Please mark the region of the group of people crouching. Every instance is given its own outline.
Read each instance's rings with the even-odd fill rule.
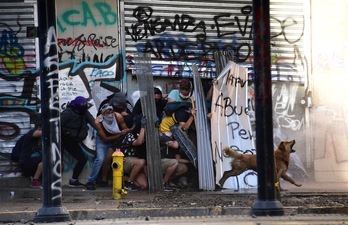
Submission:
[[[127,100],[124,93],[118,92],[111,95],[100,104],[96,118],[94,118],[88,110],[88,102],[84,97],[78,96],[68,104],[66,109],[61,112],[61,148],[63,157],[65,151],[72,155],[77,161],[73,169],[73,173],[68,185],[72,187],[85,187],[89,190],[95,190],[97,186],[109,186],[109,172],[111,168],[112,154],[118,147],[124,154],[124,188],[129,191],[148,188],[148,180],[146,174],[146,162],[145,126],[148,120],[142,115],[140,98],[133,107]],[[180,87],[171,91],[165,100],[159,88],[154,88],[157,117],[159,121],[159,139],[161,154],[161,166],[163,173],[163,183],[165,191],[170,191],[182,187],[187,187],[188,183],[186,176],[192,166],[190,161],[180,149],[179,143],[174,139],[170,131],[171,126],[178,125],[187,131],[192,128],[196,111],[192,107],[188,108],[184,107],[179,108],[169,115],[165,113],[166,102],[191,102],[190,95],[192,87],[190,80],[183,79],[180,83]],[[31,153],[21,153],[19,164],[23,169],[30,168],[24,172],[33,177],[31,187],[42,187],[41,181],[42,163],[39,156],[35,156],[35,152],[41,151],[41,127],[38,123],[34,130],[28,133],[25,142],[31,144],[31,150],[21,151]],[[86,164],[87,158],[81,146],[81,142],[87,137],[89,123],[97,131],[96,140],[96,156],[86,184],[80,183],[78,179]],[[37,135],[36,131],[40,131],[40,135]]]

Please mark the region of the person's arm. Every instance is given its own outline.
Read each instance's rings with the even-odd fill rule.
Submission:
[[[122,114],[115,112],[114,112],[116,119],[117,122],[120,129],[122,133],[126,133],[130,131],[130,130],[127,126],[124,120],[124,118]]]
[[[65,124],[67,124],[70,120],[70,118],[72,118],[70,109],[66,108],[68,109],[63,110],[60,115],[60,120],[61,126],[65,126]]]
[[[42,136],[42,130],[41,129],[37,129],[33,132],[32,136],[35,138],[38,138]]]
[[[90,124],[96,131],[95,120],[95,119],[91,113],[87,110],[85,113],[87,123]]]
[[[181,158],[180,154],[175,154],[175,159],[180,163],[182,163],[186,164],[190,163],[190,160]]]
[[[175,98],[176,92],[180,91],[176,89],[172,90],[168,95],[167,102],[175,102],[176,101]]]
[[[101,139],[105,142],[110,142],[115,140],[120,137],[120,136],[124,134],[123,132],[117,133],[118,134],[108,135],[106,134],[105,130],[104,130],[101,122],[99,122],[99,118],[98,117],[95,121],[95,125],[93,126],[95,126],[98,133]]]
[[[182,126],[181,127],[185,130],[188,130],[194,120],[194,115],[196,115],[196,111],[195,109],[191,109],[191,114],[189,118],[186,122],[181,122],[178,124]]]
[[[143,144],[145,140],[145,128],[141,128],[140,131],[140,132],[137,138],[132,144],[134,146],[139,146]]]
[[[214,82],[216,82],[216,78],[215,78],[211,81],[211,85],[209,90],[206,95],[206,100],[211,101],[212,100],[213,90]]]
[[[143,144],[145,140],[145,128],[147,121],[146,117],[144,115],[141,120],[141,127],[140,132],[137,138],[132,144],[134,146],[139,146]]]

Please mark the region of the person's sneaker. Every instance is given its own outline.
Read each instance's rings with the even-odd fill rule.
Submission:
[[[86,189],[89,190],[96,190],[95,185],[93,182],[87,182],[86,185]]]
[[[129,182],[125,181],[124,184],[124,189],[126,189],[128,191],[137,191],[140,189],[133,183],[135,182]]]
[[[163,188],[164,191],[167,192],[172,192],[178,189],[171,187],[168,183],[164,183]]]
[[[170,187],[175,188],[179,188],[179,186],[173,181],[169,181],[168,184]]]
[[[40,180],[32,180],[31,185],[32,188],[38,188],[43,189],[42,184]]]
[[[178,180],[178,186],[183,187],[181,188],[186,188],[188,185],[187,178],[185,177],[180,177]]]
[[[81,183],[77,180],[70,179],[69,182],[68,186],[71,187],[85,187],[85,185]]]

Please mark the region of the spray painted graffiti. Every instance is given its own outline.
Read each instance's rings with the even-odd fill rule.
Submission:
[[[60,139],[60,121],[59,114],[60,116],[59,99],[59,91],[58,93],[59,85],[58,74],[59,70],[57,49],[56,34],[54,27],[50,27],[47,32],[47,38],[44,51],[43,58],[43,73],[41,76],[43,85],[42,89],[48,99],[48,102],[42,102],[42,110],[46,110],[48,111],[47,115],[49,115],[49,122],[43,125],[49,133],[43,133],[43,147],[45,151],[44,157],[46,153],[49,160],[46,161],[52,163],[51,168],[51,173],[48,173],[47,176],[51,176],[52,181],[51,185],[52,195],[53,193],[52,200],[58,199],[59,201],[62,196],[61,183],[62,183],[61,174],[61,162]]]
[[[125,28],[126,33],[134,43],[138,52],[151,53],[154,74],[158,76],[180,76],[187,77],[192,76],[191,68],[193,63],[197,65],[203,77],[211,78],[216,76],[215,71],[215,65],[213,61],[213,53],[220,51],[231,51],[234,55],[235,62],[251,67],[253,63],[252,50],[252,7],[249,5],[241,6],[238,14],[226,13],[220,13],[209,18],[199,19],[189,14],[176,14],[170,19],[156,10],[156,6],[139,6],[133,9],[133,23]],[[271,29],[272,35],[272,52],[276,56],[272,68],[272,74],[273,80],[281,80],[303,82],[307,64],[301,49],[297,44],[301,41],[304,34],[304,16],[295,18],[288,16],[282,19],[275,17],[271,17],[272,25]],[[134,63],[132,54],[127,56],[128,61],[127,65],[130,69],[134,68]],[[289,50],[285,50],[280,47],[286,43],[291,48],[293,48],[293,55],[289,54]],[[294,33],[294,28],[299,31]]]
[[[79,94],[89,99],[89,111],[96,116],[96,109],[100,102],[116,88],[123,89],[123,83],[125,79],[122,60],[123,53],[119,51],[118,28],[117,29],[118,18],[116,2],[108,1],[92,1],[88,0],[65,4],[70,1],[60,1],[58,5],[57,17],[59,30],[57,42],[58,46],[59,73],[59,78],[53,82],[59,83],[60,104],[57,110],[63,110],[68,102]],[[16,29],[2,22],[0,26],[0,74],[1,82],[6,82],[5,88],[0,95],[0,108],[1,113],[0,127],[0,139],[8,142],[0,141],[0,158],[9,158],[9,154],[17,139],[33,127],[30,117],[36,113],[40,106],[40,81],[35,58],[37,53],[24,45],[18,34],[24,30],[18,25]],[[87,165],[91,166],[94,158],[94,145],[95,132],[91,129],[91,131],[83,145],[84,150],[89,162]],[[64,159],[64,173],[69,173],[72,169],[68,165],[73,163],[74,159],[68,154]],[[54,147],[54,154],[58,154],[58,148]],[[58,170],[59,165],[55,164],[54,168]]]
[[[70,60],[78,60],[80,63],[85,62],[91,62],[102,63],[107,61],[119,51],[119,42],[118,35],[119,31],[117,26],[118,20],[117,6],[116,2],[106,1],[89,1],[74,2],[71,7],[71,1],[63,1],[58,5],[57,14],[58,35],[59,57],[59,62],[64,62]]]

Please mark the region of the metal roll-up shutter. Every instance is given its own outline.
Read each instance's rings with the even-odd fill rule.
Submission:
[[[39,103],[37,99],[36,79],[38,75],[37,73],[36,34],[35,21],[36,13],[36,1],[2,1],[0,5],[0,91],[1,96],[0,101],[0,145],[1,153],[11,153],[12,149],[17,139],[23,134],[29,131],[34,126],[31,123],[31,116],[35,114],[38,108]]]
[[[304,54],[304,40],[305,18],[304,7],[303,0],[272,0],[270,6],[270,14],[271,18],[270,22],[271,28],[271,40],[272,70],[272,80],[291,81],[302,83],[305,83],[305,73],[307,66],[306,58]]]
[[[214,52],[224,51],[233,52],[235,62],[252,68],[253,57],[252,26],[252,0],[237,1],[233,0],[199,1],[194,0],[182,1],[151,0],[146,1],[124,0],[120,2],[123,6],[125,43],[127,59],[129,69],[134,69],[134,55],[138,52],[151,53],[152,57],[153,72],[154,76],[177,76],[181,77],[192,76],[191,67],[193,63],[197,64],[202,77],[210,78],[215,76]],[[271,31],[274,36],[271,42],[272,46],[273,72],[274,79],[281,80],[293,78],[299,80],[303,77],[303,69],[296,65],[299,58],[303,59],[303,33],[304,21],[302,0],[293,1],[287,0],[270,2],[271,24]]]
[[[251,34],[252,15],[251,6],[251,1],[164,1],[157,0],[153,1],[134,1],[128,0],[124,2],[125,37],[126,51],[129,59],[138,52],[152,53],[153,74],[159,76],[192,76],[191,67],[193,63],[197,64],[200,71],[203,77],[211,77],[215,76],[214,60],[213,55],[215,51],[234,51],[238,60],[243,61],[251,54],[251,47],[252,43]]]

